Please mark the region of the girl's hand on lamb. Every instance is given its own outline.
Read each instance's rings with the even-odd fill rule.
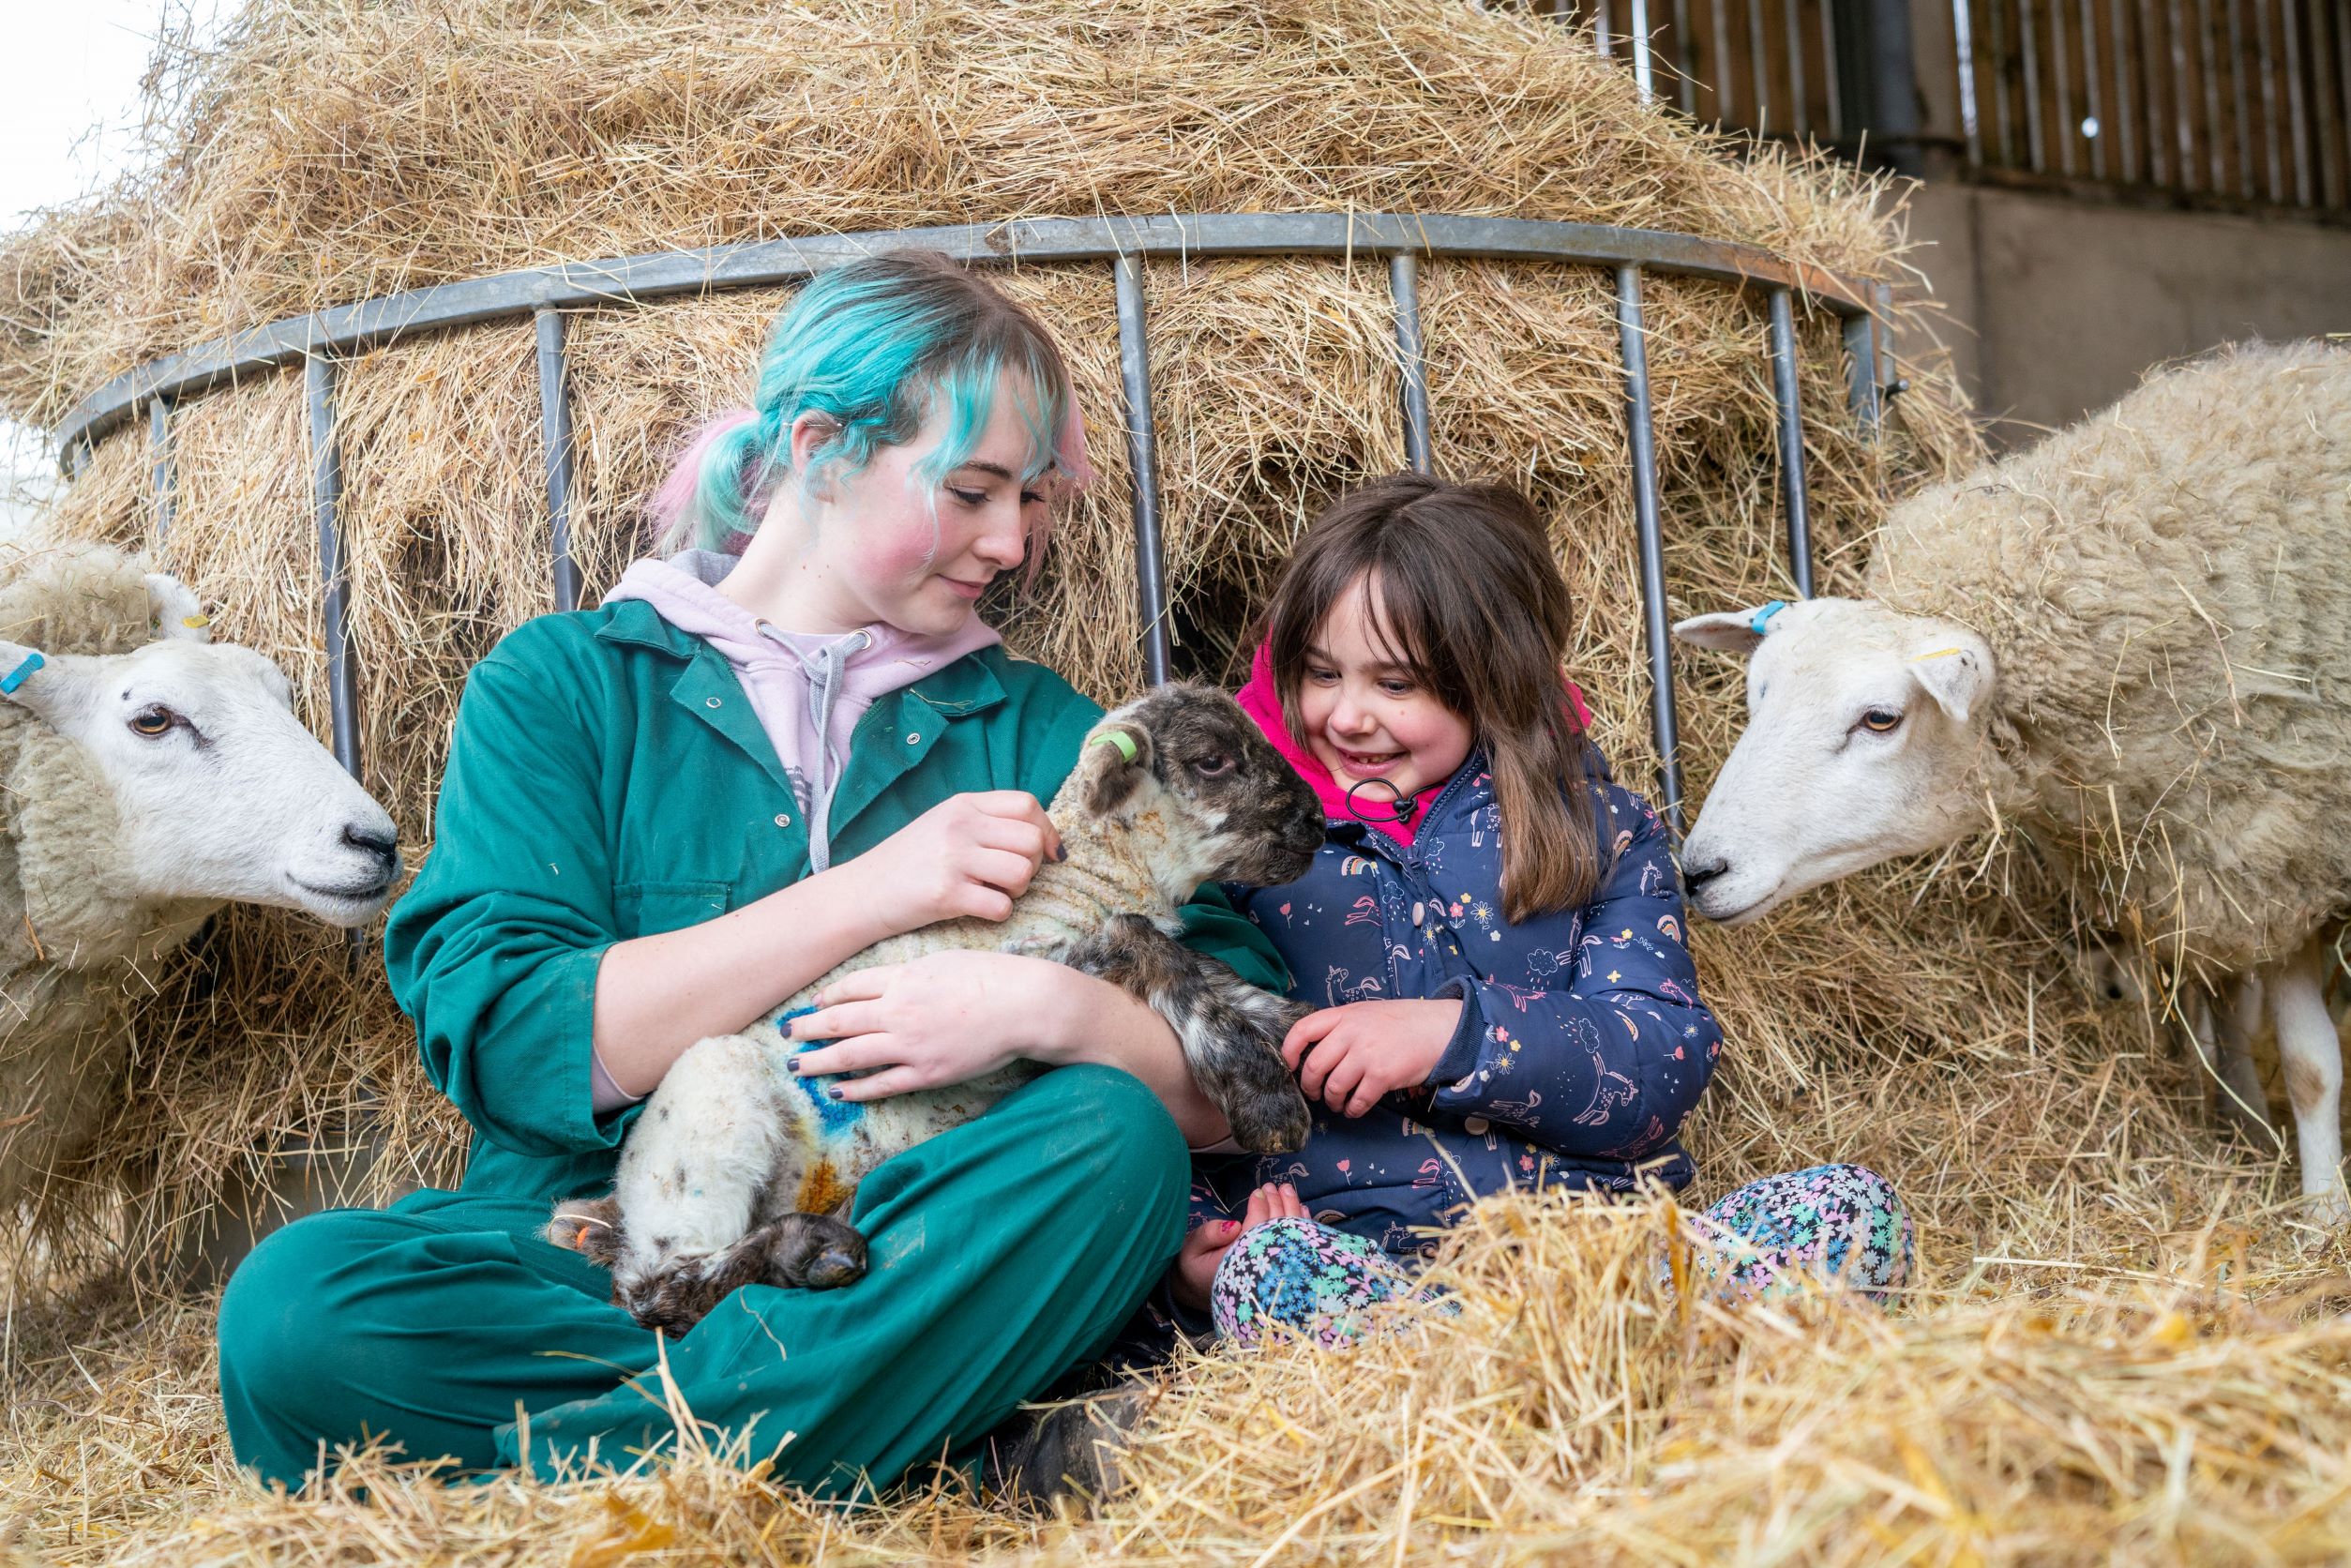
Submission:
[[[1045,859],[1064,856],[1059,835],[1036,797],[1019,790],[959,793],[939,804],[879,845],[840,867],[860,876],[864,893],[891,936],[959,916],[1002,922]]]
[[[1283,1059],[1299,1076],[1301,1088],[1309,1102],[1319,1098],[1349,1119],[1363,1116],[1391,1092],[1423,1086],[1436,1067],[1459,1023],[1462,1004],[1458,1000],[1407,1000],[1357,1003],[1312,1013],[1292,1027],[1282,1047]]]
[[[1189,1232],[1171,1269],[1169,1291],[1180,1304],[1196,1310],[1208,1309],[1211,1286],[1217,1269],[1229,1248],[1248,1230],[1273,1218],[1308,1218],[1293,1185],[1266,1184],[1252,1193],[1243,1220],[1209,1220]]]
[[[952,951],[929,955],[904,964],[874,967],[847,974],[818,995],[818,1011],[792,1020],[792,1040],[834,1042],[793,1057],[792,1067],[803,1076],[866,1074],[827,1087],[830,1096],[847,1102],[871,1101],[909,1091],[961,1083],[1002,1068],[1019,1057],[1035,1057],[1043,1021],[1058,1015],[1068,982],[1099,984],[1048,960],[985,951]]]

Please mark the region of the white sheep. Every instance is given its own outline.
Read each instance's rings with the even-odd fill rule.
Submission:
[[[119,1097],[129,1048],[128,1009],[156,960],[186,942],[212,912],[232,899],[303,909],[335,925],[355,926],[384,906],[400,870],[392,821],[294,717],[285,676],[258,653],[211,642],[195,597],[181,584],[105,546],[34,550],[0,546],[0,1212],[38,1196],[47,1174],[83,1153]]]
[[[682,1334],[734,1289],[756,1282],[821,1289],[847,1285],[864,1274],[865,1242],[841,1217],[859,1180],[884,1160],[974,1116],[1042,1070],[1023,1061],[972,1081],[858,1104],[825,1098],[826,1081],[790,1071],[789,1024],[824,986],[852,971],[954,949],[996,949],[1054,958],[1114,982],[1153,1006],[1175,1028],[1197,1083],[1228,1116],[1236,1142],[1252,1153],[1286,1153],[1302,1145],[1311,1123],[1304,1098],[1277,1051],[1285,1033],[1306,1008],[1254,988],[1176,942],[1179,907],[1207,880],[1278,884],[1302,876],[1322,838],[1319,801],[1231,699],[1207,686],[1170,685],[1110,714],[1089,733],[1077,767],[1049,807],[1067,858],[1044,864],[1004,923],[963,918],[879,942],[804,988],[747,1032],[699,1041],[671,1066],[625,1138],[611,1198],[559,1205],[546,1234],[613,1269],[615,1299],[649,1326]]]
[[[1863,599],[1834,598],[1691,619],[1674,628],[1688,642],[1748,654],[1749,720],[1682,851],[1693,908],[1726,925],[1754,919],[1798,893],[1895,855],[1933,851],[1996,823],[2024,834],[2070,883],[2096,924],[2124,933],[2182,987],[2192,1020],[2216,999],[2235,1053],[2265,995],[2279,1042],[2313,1214],[2335,1224],[2351,1218],[2339,1166],[2340,1045],[2323,996],[2328,930],[2351,903],[2351,350],[2310,342],[2241,348],[2157,374],[2108,411],[1965,479],[1932,489],[1894,508],[1878,533]],[[2223,1068],[2241,1092],[2251,1078],[2233,1058]],[[2210,1061],[2209,1023],[2195,1031]]]

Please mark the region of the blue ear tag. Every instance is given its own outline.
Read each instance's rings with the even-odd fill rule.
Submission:
[[[29,652],[23,660],[6,675],[0,677],[0,694],[12,695],[34,673],[45,666],[46,661],[39,652]]]
[[[1776,599],[1757,608],[1753,613],[1750,622],[1750,630],[1758,637],[1766,635],[1770,619],[1787,607],[1786,601]]]

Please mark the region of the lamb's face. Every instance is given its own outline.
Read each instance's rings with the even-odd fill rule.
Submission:
[[[53,656],[23,682],[13,697],[85,750],[113,789],[120,822],[120,844],[107,873],[128,895],[141,898],[238,900],[302,909],[335,925],[357,925],[383,908],[400,871],[393,822],[294,716],[288,681],[273,663],[249,649],[174,638],[111,657]],[[0,642],[0,671],[19,667],[27,651]]]
[[[1900,614],[1871,602],[1831,598],[1788,605],[1771,616],[1759,635],[1751,611],[1702,616],[1677,625],[1676,636],[1702,646],[1748,653],[1749,723],[1715,782],[1680,853],[1691,907],[1707,917],[1731,926],[1757,918],[1791,897],[1889,858],[1936,849],[1963,836],[1982,819],[1971,780],[1989,714],[1994,671],[1989,649],[1978,636],[1952,624]]]
[[[1232,699],[1213,687],[1183,682],[1165,686],[1106,716],[1090,735],[1079,765],[1086,770],[1082,797],[1087,809],[1099,818],[1130,817],[1155,807],[1168,816],[1162,882],[1189,889],[1210,879],[1272,886],[1303,876],[1322,840],[1323,820],[1319,800]]]

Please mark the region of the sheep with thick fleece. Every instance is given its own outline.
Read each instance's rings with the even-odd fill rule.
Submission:
[[[1302,875],[1322,838],[1319,801],[1231,699],[1205,686],[1169,685],[1110,714],[1089,733],[1075,769],[1048,808],[1067,855],[1042,866],[1003,923],[960,918],[876,943],[799,991],[748,1032],[697,1042],[670,1069],[625,1138],[612,1197],[559,1205],[546,1233],[613,1269],[615,1299],[647,1325],[682,1334],[734,1289],[752,1283],[833,1289],[863,1275],[865,1241],[840,1217],[860,1179],[888,1158],[976,1115],[1043,1069],[1024,1061],[970,1081],[859,1103],[828,1099],[824,1080],[792,1073],[789,1023],[842,974],[945,950],[991,949],[1051,957],[1116,983],[1158,1011],[1175,1030],[1196,1082],[1228,1115],[1236,1143],[1252,1153],[1289,1152],[1304,1142],[1309,1111],[1278,1050],[1304,1006],[1257,989],[1176,942],[1180,907],[1204,881],[1281,884]]]
[[[108,547],[76,545],[38,550],[0,547],[0,1212],[37,1197],[48,1173],[83,1153],[122,1093],[133,998],[152,986],[151,970],[228,900],[302,908],[336,925],[357,925],[386,902],[399,869],[392,821],[294,716],[285,676],[254,651],[208,641],[207,623],[186,587]]]
[[[2351,904],[2351,350],[2305,342],[2244,347],[2157,373],[2109,410],[1964,479],[1929,490],[1893,509],[1878,533],[1863,599],[1835,598],[1693,618],[1675,628],[1686,641],[1748,654],[1749,720],[1682,851],[1693,908],[1726,924],[1753,919],[1796,894],[1891,856],[1931,851],[1993,824],[2021,832],[2070,882],[2095,924],[2126,934],[2186,990],[2190,1018],[2218,1009],[2237,1051],[2259,995],[2275,1022],[2313,1211],[2333,1223],[2351,1218],[2339,1168],[2340,1047],[2322,995],[2327,929]]]

